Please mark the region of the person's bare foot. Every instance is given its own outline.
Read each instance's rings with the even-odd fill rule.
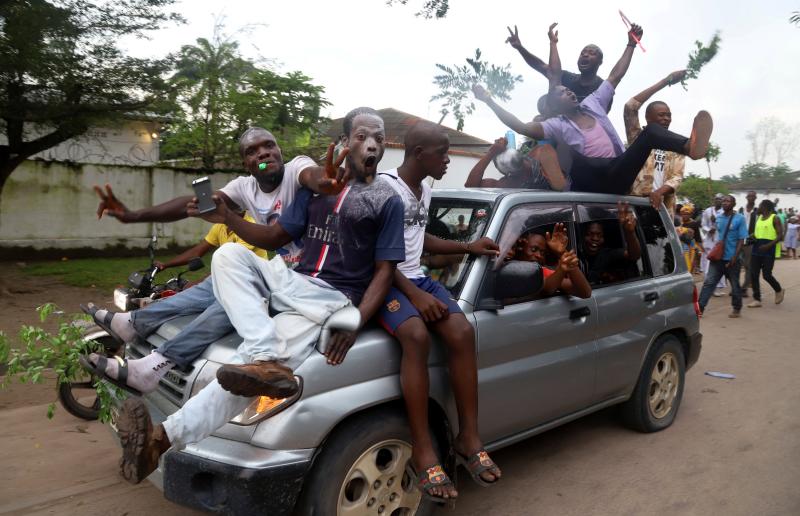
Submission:
[[[217,379],[223,388],[236,395],[249,397],[256,396],[268,396],[274,398],[288,398],[298,393],[299,387],[291,369],[274,361],[257,361],[251,364],[237,365],[225,364],[216,372]]]
[[[533,149],[532,154],[540,163],[542,172],[553,190],[560,191],[564,191],[567,185],[567,181],[558,161],[557,154],[551,145],[538,145]]]
[[[697,160],[705,157],[707,153],[711,134],[713,130],[713,121],[710,114],[706,110],[701,110],[695,117],[692,130],[691,135],[687,144],[687,155],[692,159]]]

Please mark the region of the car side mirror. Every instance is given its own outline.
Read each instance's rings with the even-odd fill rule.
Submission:
[[[199,270],[205,267],[203,260],[199,257],[195,257],[190,260],[187,265],[187,270],[191,272]]]
[[[539,293],[543,287],[543,274],[541,265],[535,262],[512,260],[502,266],[495,274],[494,297],[499,300],[530,297]]]

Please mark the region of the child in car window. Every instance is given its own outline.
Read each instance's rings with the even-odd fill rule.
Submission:
[[[554,228],[552,234],[548,231],[544,236],[537,233],[529,233],[519,238],[514,259],[537,262],[541,265],[544,277],[544,283],[540,295],[549,296],[554,294],[558,291],[581,298],[590,298],[592,290],[590,285],[580,268],[578,258],[575,252],[567,249],[568,243],[567,233],[562,223],[557,223]],[[557,265],[553,268],[547,266],[547,257],[548,251],[557,258]]]

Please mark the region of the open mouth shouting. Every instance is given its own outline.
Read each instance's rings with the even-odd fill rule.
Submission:
[[[363,164],[365,172],[370,175],[374,175],[375,174],[378,162],[378,159],[376,155],[368,155],[364,160]]]

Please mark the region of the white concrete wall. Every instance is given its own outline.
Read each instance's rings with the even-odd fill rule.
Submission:
[[[39,158],[54,161],[69,161],[77,163],[93,163],[148,166],[155,165],[159,160],[159,147],[158,134],[161,124],[157,122],[131,120],[122,122],[119,126],[109,127],[93,127],[81,136],[69,140],[32,156],[31,159]],[[27,128],[31,138],[37,133],[33,128]],[[0,135],[0,144],[8,143],[4,135]]]
[[[92,248],[100,250],[115,246],[142,248],[146,246],[153,227],[150,223],[134,224],[123,224],[107,216],[98,221],[96,214],[99,200],[92,186],[111,184],[117,197],[131,209],[154,205],[184,195],[192,195],[191,181],[198,177],[196,173],[164,168],[90,164],[69,165],[62,163],[29,160],[23,163],[11,176],[4,188],[0,202],[0,246],[10,248],[59,249]],[[159,246],[175,245],[187,247],[198,243],[211,226],[198,218],[168,224],[156,224],[159,235]],[[210,175],[212,186],[217,190],[237,175],[230,173],[219,173]]]
[[[455,155],[451,155],[447,173],[441,181],[434,181],[433,188],[462,188],[470,171],[480,158],[475,157]],[[402,164],[404,155],[404,149],[387,148],[385,152],[380,164],[379,170],[388,170],[397,167]],[[496,169],[493,164],[489,164],[483,177],[488,178],[500,179],[502,176]]]
[[[797,211],[800,210],[800,191],[794,191],[756,190],[757,195],[756,206],[761,200],[768,199],[774,201],[778,199],[778,203],[776,209],[784,209],[793,208]],[[746,205],[746,191],[736,191],[731,193],[736,199],[736,209]]]

